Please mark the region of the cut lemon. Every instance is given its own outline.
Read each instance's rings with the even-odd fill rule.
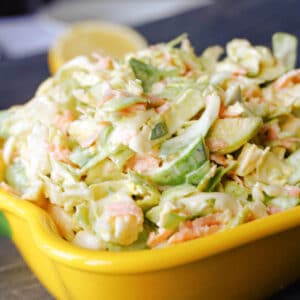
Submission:
[[[49,51],[48,59],[49,69],[52,74],[56,72],[62,64],[79,55],[85,55],[90,56],[94,53],[98,53],[102,55],[107,55],[116,58],[122,58],[126,53],[133,52],[145,48],[147,44],[146,40],[136,31],[126,26],[96,21],[89,21],[85,22],[81,22],[73,25],[59,38],[55,42]]]

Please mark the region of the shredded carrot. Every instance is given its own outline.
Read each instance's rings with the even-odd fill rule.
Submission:
[[[293,70],[287,73],[275,81],[273,85],[275,89],[281,89],[286,87],[291,84],[295,84],[300,83],[300,69],[296,69],[298,70]]]
[[[230,173],[230,171],[228,174],[234,181],[238,183],[242,186],[244,186],[244,184],[241,178],[234,173]]]
[[[173,234],[173,231],[162,228],[156,233],[155,232],[151,232],[149,236],[147,241],[147,245],[152,248],[155,247],[164,242]]]
[[[98,100],[97,106],[99,107],[103,105],[105,103],[109,101],[115,97],[119,97],[123,94],[121,92],[111,89],[113,88],[108,88],[104,93],[103,97],[102,98]]]
[[[267,212],[270,216],[271,215],[278,213],[282,211],[280,208],[274,206],[270,206],[268,207],[267,208]]]
[[[262,93],[260,88],[257,86],[252,86],[248,87],[245,91],[245,94],[243,95],[247,98],[246,99],[256,98],[260,98],[262,97]]]
[[[218,214],[214,214],[209,216],[198,218],[192,221],[186,221],[179,226],[179,231],[177,232],[169,238],[168,243],[171,244],[179,243],[185,241],[191,240],[197,238],[206,236],[214,233],[220,230],[221,226],[221,222],[218,217]]]
[[[155,110],[158,114],[162,114],[169,109],[171,105],[169,105],[171,104],[167,102],[162,105],[156,108]]]
[[[228,164],[228,162],[226,158],[223,154],[216,153],[213,153],[210,155],[210,159],[218,164],[223,166],[227,166]]]
[[[75,120],[75,116],[70,110],[66,110],[60,115],[56,116],[55,121],[56,127],[60,130],[65,134],[67,132],[68,126],[71,122]]]
[[[209,138],[206,140],[206,144],[210,151],[214,152],[220,149],[227,147],[227,144],[223,141],[213,138]]]
[[[278,140],[277,139],[279,138],[280,128],[277,123],[272,123],[274,124],[264,124],[260,129],[260,133],[265,135],[265,139],[268,141]]]
[[[185,76],[191,72],[192,72],[192,68],[186,61],[184,64],[184,68],[180,73],[180,75]]]
[[[248,213],[245,219],[245,223],[253,221],[256,219],[253,213],[251,211],[249,212]]]
[[[143,213],[140,207],[139,207],[133,203],[129,202],[116,202],[108,205],[107,206],[105,209],[106,213],[111,217],[125,216],[130,215],[137,217],[139,220],[143,220]]]
[[[154,107],[155,108],[160,106],[166,103],[166,101],[160,97],[155,95],[147,95],[147,99],[149,100],[148,104],[150,107]]]
[[[73,163],[69,160],[70,150],[65,146],[60,146],[56,143],[52,143],[48,145],[48,149],[50,153],[53,157],[54,159],[68,164],[73,165]]]
[[[95,66],[95,69],[101,71],[111,69],[113,66],[113,61],[111,57],[107,56],[103,56],[98,53],[93,53],[92,55],[96,60],[97,58],[97,62]]]
[[[234,70],[233,75],[234,76],[238,76],[242,75],[242,76],[247,74],[247,71],[245,69],[242,68]]]
[[[129,107],[126,108],[120,111],[121,114],[124,115],[135,113],[139,112],[146,111],[146,103],[136,103],[138,104],[134,104]]]
[[[146,155],[136,154],[128,160],[125,167],[127,168],[125,169],[129,169],[142,173],[144,173],[148,171],[156,168],[159,167],[160,161],[160,160],[156,158],[151,155]]]
[[[219,113],[219,117],[221,118],[224,113],[226,109],[226,107],[222,101],[220,106]]]
[[[295,197],[299,197],[300,195],[300,188],[296,187],[297,186],[286,185],[285,187],[284,185],[284,190],[286,191],[289,196]]]
[[[229,112],[227,108],[221,111],[220,109],[219,116],[221,118],[236,118],[240,116],[242,112],[237,112],[235,113]]]

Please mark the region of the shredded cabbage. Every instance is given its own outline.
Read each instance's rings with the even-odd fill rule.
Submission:
[[[119,61],[103,56],[92,62],[87,57],[79,57],[67,63],[51,78],[42,83],[32,100],[26,104],[0,112],[0,136],[5,167],[3,187],[24,199],[45,207],[53,218],[62,236],[77,246],[95,250],[124,251],[161,247],[218,232],[299,205],[300,197],[300,70],[295,69],[297,46],[297,38],[287,33],[276,33],[273,37],[273,51],[263,46],[255,46],[245,39],[234,39],[226,45],[226,54],[223,59],[223,48],[219,46],[208,47],[200,56],[196,55],[185,34],[166,44],[159,44],[130,55]]]

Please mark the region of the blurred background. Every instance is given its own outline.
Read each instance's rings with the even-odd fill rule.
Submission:
[[[137,26],[145,23],[174,15],[181,12],[201,6],[205,6],[210,4],[213,0],[154,0],[150,1],[142,0],[1,0],[0,9],[0,60],[5,60],[19,58],[40,53],[46,50],[57,36],[71,23],[89,19],[94,19],[120,23],[132,26]]]

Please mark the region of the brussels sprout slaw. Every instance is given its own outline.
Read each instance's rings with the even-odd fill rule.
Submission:
[[[200,56],[196,55],[187,37],[183,35],[168,43],[155,45],[136,53],[128,55],[120,61],[98,55],[91,60],[86,57],[79,57],[67,63],[51,78],[42,83],[33,99],[26,104],[0,112],[0,135],[2,142],[2,157],[6,167],[2,187],[24,199],[32,202],[48,211],[56,224],[62,237],[80,247],[98,250],[121,251],[163,247],[206,236],[299,205],[300,198],[300,69],[295,69],[297,48],[297,39],[289,33],[275,33],[272,40],[273,49],[253,45],[245,39],[235,39],[226,44],[226,55],[223,59],[223,49],[218,46],[207,48]]]

